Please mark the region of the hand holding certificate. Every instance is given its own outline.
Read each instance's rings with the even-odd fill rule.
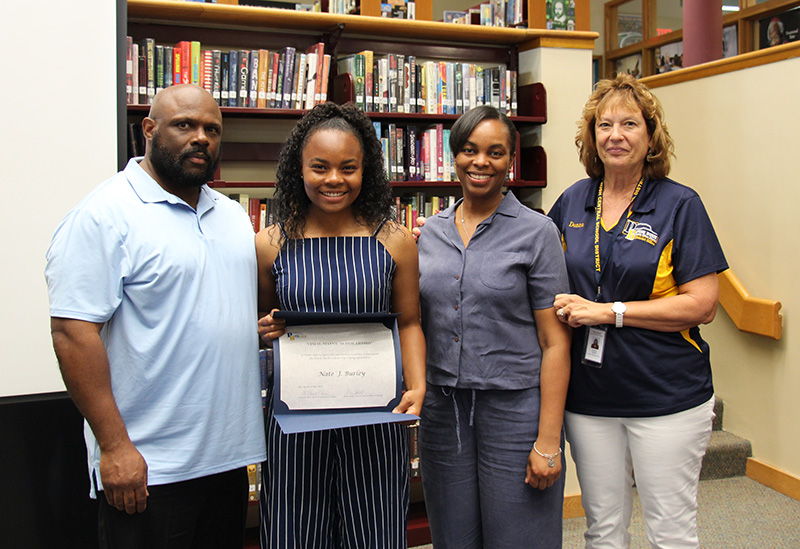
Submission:
[[[402,389],[402,364],[395,318],[391,314],[347,315],[323,313],[299,313],[279,312],[287,321],[287,332],[277,340],[275,348],[275,386],[274,401],[275,415],[284,433],[300,432],[378,423],[414,420],[418,417],[410,414],[393,414],[392,410],[399,403]]]

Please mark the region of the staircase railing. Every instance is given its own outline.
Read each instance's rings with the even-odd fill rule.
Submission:
[[[753,297],[748,293],[735,275],[729,269],[719,274],[719,301],[727,313],[739,330],[758,334],[776,339],[780,339],[782,335],[782,316],[779,312],[782,306],[779,301]]]

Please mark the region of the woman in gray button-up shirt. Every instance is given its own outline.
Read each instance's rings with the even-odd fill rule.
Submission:
[[[464,196],[456,205],[428,219],[419,240],[422,321],[428,345],[427,364],[428,387],[420,425],[421,467],[433,542],[437,549],[480,547],[560,547],[564,477],[562,473],[562,423],[569,368],[569,332],[557,319],[553,310],[554,296],[569,287],[559,233],[550,219],[523,206],[512,193],[501,192],[513,159],[517,133],[509,119],[491,106],[470,109],[452,126],[450,144]]]

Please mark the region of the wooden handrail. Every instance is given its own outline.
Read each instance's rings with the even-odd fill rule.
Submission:
[[[728,269],[718,275],[719,283],[719,301],[727,313],[739,330],[758,334],[776,339],[780,339],[782,335],[782,316],[779,312],[782,306],[779,301],[751,297],[736,276]]]

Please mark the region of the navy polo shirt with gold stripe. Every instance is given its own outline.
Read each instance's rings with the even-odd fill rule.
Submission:
[[[708,344],[702,339],[698,326],[679,332],[665,332],[629,327],[616,329],[611,326],[608,331],[602,367],[596,368],[582,364],[581,359],[585,328],[574,330],[572,348],[572,370],[566,408],[575,413],[612,417],[647,417],[676,413],[696,406],[711,398],[713,391]],[[647,180],[632,206],[632,213],[619,233],[601,278],[601,302],[639,301],[677,295],[679,286],[705,275],[727,270],[727,263],[710,220],[699,196],[695,191],[670,179]],[[594,269],[594,250],[595,212],[599,180],[583,179],[567,189],[548,213],[561,231],[572,292],[593,300],[597,293]],[[603,258],[614,227],[601,226],[600,249]]]

